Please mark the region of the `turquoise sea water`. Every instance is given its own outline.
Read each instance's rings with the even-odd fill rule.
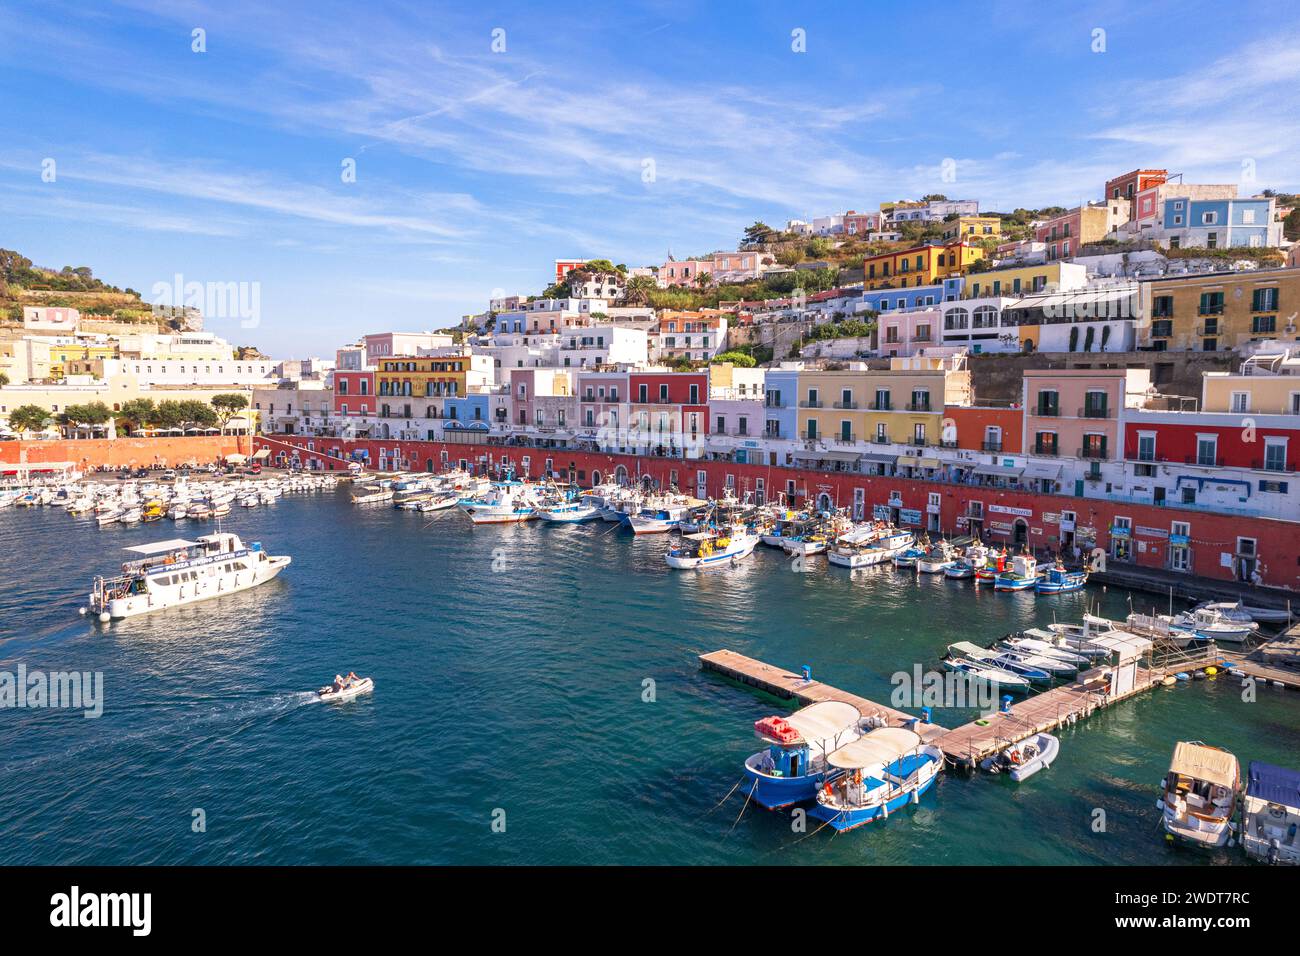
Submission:
[[[1121,617],[1129,595],[1115,591],[1037,598],[879,568],[850,574],[815,558],[813,572],[795,573],[782,555],[762,547],[739,568],[703,573],[669,571],[662,559],[667,537],[634,538],[611,527],[473,526],[456,511],[428,517],[382,506],[353,507],[342,490],[233,513],[223,526],[295,560],[278,581],[239,595],[103,627],[78,616],[93,574],[116,570],[123,546],[201,531],[185,523],[99,529],[50,509],[8,510],[0,514],[0,669],[104,671],[106,703],[101,719],[55,710],[0,710],[0,841],[6,863],[563,863],[1234,864],[1238,854],[1195,855],[1164,846],[1154,802],[1175,740],[1202,739],[1231,749],[1241,758],[1300,765],[1300,696],[1264,687],[1253,704],[1230,679],[1180,685],[1121,703],[1062,733],[1062,754],[1051,769],[1018,786],[1004,777],[944,775],[921,804],[869,828],[837,836],[793,833],[789,816],[764,812],[736,796],[712,810],[741,778],[741,761],[757,748],[751,723],[783,705],[698,670],[697,653],[726,647],[793,669],[809,663],[817,677],[877,700],[888,700],[892,672],[936,664],[952,640],[988,641],[1034,623],[1077,619],[1088,600]],[[341,706],[315,703],[308,692],[348,669],[376,678],[375,694]],[[935,722],[954,727],[970,714],[939,711]],[[204,810],[207,832],[192,832],[194,809]],[[1106,832],[1091,829],[1097,808],[1106,812]],[[655,702],[643,701],[645,680],[654,680]],[[497,810],[504,811],[505,832],[492,830]]]

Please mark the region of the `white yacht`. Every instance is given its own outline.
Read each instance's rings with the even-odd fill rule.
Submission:
[[[122,618],[192,603],[254,587],[272,579],[291,563],[290,556],[270,556],[257,541],[246,546],[237,534],[222,532],[199,537],[195,540],[174,539],[124,549],[137,557],[123,564],[121,575],[112,578],[96,577],[90,597],[90,610],[102,620]]]

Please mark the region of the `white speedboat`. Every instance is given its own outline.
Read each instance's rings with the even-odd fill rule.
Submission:
[[[417,510],[423,513],[441,511],[455,507],[460,500],[458,495],[454,493],[442,493],[433,495],[419,502]]]
[[[1198,640],[1232,643],[1241,643],[1255,633],[1256,626],[1252,620],[1249,624],[1229,620],[1220,611],[1209,608],[1198,608],[1175,616],[1157,615],[1159,619],[1167,623],[1172,630],[1183,633]]]
[[[531,520],[536,517],[536,510],[533,502],[525,487],[515,483],[503,483],[493,487],[486,498],[461,501],[460,506],[475,524],[507,523],[520,522]]]
[[[1052,735],[1045,733],[1038,733],[1025,740],[1012,744],[998,753],[983,760],[980,764],[981,769],[991,773],[1007,772],[1012,780],[1018,782],[1026,779],[1041,770],[1048,769],[1059,753],[1059,740]]]
[[[236,534],[217,533],[200,537],[193,541],[174,539],[125,549],[136,557],[123,564],[121,575],[112,578],[96,577],[90,597],[90,610],[103,620],[123,618],[193,603],[255,587],[272,579],[291,563],[290,556],[270,556],[257,541],[246,546]]]
[[[343,678],[336,679],[336,683],[321,688],[317,693],[319,700],[329,702],[339,702],[353,699],[361,695],[372,692],[374,688],[374,682],[371,677],[351,679]]]
[[[1168,839],[1204,848],[1223,847],[1228,843],[1241,789],[1240,768],[1236,757],[1228,751],[1196,741],[1177,743],[1169,770],[1163,782],[1163,797],[1157,805],[1162,811],[1162,822]]]
[[[554,502],[537,508],[537,517],[544,521],[554,523],[580,523],[600,518],[600,509],[589,501],[581,500]]]
[[[886,563],[912,546],[915,537],[909,532],[895,530],[887,533],[880,537],[865,543],[855,543],[842,539],[827,552],[827,559],[832,564],[853,569],[872,566]]]

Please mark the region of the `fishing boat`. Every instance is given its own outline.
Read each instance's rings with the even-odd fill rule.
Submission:
[[[449,491],[440,493],[434,493],[418,503],[417,510],[422,513],[437,512],[455,507],[460,502],[460,497],[457,493]]]
[[[321,688],[317,693],[318,699],[328,702],[339,702],[353,699],[358,696],[372,692],[374,688],[374,682],[372,678],[354,678],[350,676],[346,678],[336,676],[334,683]]]
[[[805,513],[798,513],[788,510],[775,517],[770,528],[761,534],[762,543],[772,547],[784,549],[784,540],[800,537],[813,522],[812,518]]]
[[[917,558],[916,565],[918,573],[941,573],[954,559],[954,549],[947,540],[941,539],[929,547],[924,554]]]
[[[943,751],[931,744],[927,744],[912,730],[882,726],[838,748],[827,756],[827,765],[841,773],[824,782],[816,793],[816,804],[809,810],[813,816],[825,821],[836,831],[850,830],[888,816],[910,803],[918,803],[921,797],[933,784],[943,766]]]
[[[689,504],[676,496],[658,496],[647,501],[639,511],[629,516],[628,521],[634,534],[638,535],[668,532],[675,528],[689,509]]]
[[[1024,677],[1004,669],[992,666],[981,661],[951,656],[943,660],[943,666],[949,670],[992,684],[995,688],[1027,694],[1031,687],[1030,681]]]
[[[1203,848],[1215,848],[1227,845],[1231,837],[1231,821],[1236,812],[1241,789],[1239,764],[1235,755],[1223,749],[1197,741],[1177,743],[1168,773],[1162,783],[1163,797],[1159,804],[1167,840],[1185,843]]]
[[[190,504],[187,508],[187,518],[194,520],[205,520],[218,514],[218,509],[221,508],[225,510],[221,514],[229,514],[230,508],[228,503],[222,503],[221,505],[211,507],[200,502]]]
[[[680,543],[664,556],[669,567],[677,569],[692,569],[733,564],[750,555],[759,542],[758,536],[739,525],[729,530],[713,529],[680,536]]]
[[[878,565],[889,561],[909,548],[914,543],[914,536],[908,531],[892,530],[875,539],[862,543],[845,542],[842,538],[827,554],[827,559],[832,564],[853,569]]]
[[[531,497],[525,487],[515,482],[505,482],[493,486],[484,499],[462,500],[458,503],[474,524],[511,523],[532,520],[536,515],[536,510]]]
[[[159,500],[154,500],[148,501],[141,511],[141,520],[144,522],[154,522],[160,520],[165,517],[166,512],[163,503]]]
[[[980,767],[987,772],[996,773],[1007,772],[1012,781],[1021,782],[1041,770],[1048,769],[1059,753],[1059,740],[1051,734],[1039,733],[1009,746],[980,762]]]
[[[1270,609],[1247,606],[1239,602],[1214,602],[1201,604],[1199,608],[1216,612],[1226,621],[1254,626],[1258,623],[1284,624],[1289,622],[1293,616],[1289,610]]]
[[[1078,667],[1087,663],[1092,659],[1088,655],[1039,639],[1012,636],[1004,639],[1001,644],[1009,649],[1056,659],[1068,664]],[[1098,649],[1098,656],[1104,655],[1104,649]]]
[[[600,518],[600,512],[596,505],[583,499],[567,501],[556,501],[537,507],[537,517],[545,522],[575,524]]]
[[[825,764],[829,753],[859,737],[862,732],[863,717],[856,707],[846,702],[833,700],[814,703],[786,717],[774,716],[761,719],[754,724],[756,734],[767,747],[747,758],[744,767],[751,797],[760,805],[771,810],[813,800],[821,784],[842,771]]]
[[[959,580],[976,578],[978,572],[984,569],[988,561],[990,551],[978,539],[963,550],[960,556],[943,569],[945,577]]]
[[[1253,760],[1249,766],[1246,791],[1242,809],[1242,844],[1248,856],[1273,865],[1300,865],[1300,772]]]
[[[1255,623],[1246,624],[1229,620],[1218,610],[1201,607],[1174,616],[1158,615],[1157,617],[1168,624],[1171,630],[1183,633],[1198,640],[1231,643],[1240,643],[1248,639],[1255,631]]]
[[[127,548],[136,558],[123,563],[121,575],[112,578],[96,577],[90,597],[90,610],[102,618],[117,619],[188,604],[248,589],[271,580],[292,562],[290,556],[270,556],[258,541],[246,546],[236,534],[217,533],[190,540],[174,539]]]
[[[393,490],[378,483],[363,485],[352,497],[353,504],[361,505],[391,500],[394,496]]]
[[[188,516],[188,512],[189,508],[188,503],[175,503],[167,510],[167,518],[174,521],[185,520]]]
[[[1040,571],[1039,576],[1034,586],[1038,593],[1067,593],[1082,590],[1087,580],[1087,572],[1083,570],[1068,570],[1062,562],[1058,561],[1051,567]]]
[[[996,575],[994,586],[996,591],[1016,591],[1029,590],[1034,588],[1038,579],[1036,559],[1027,554],[1018,554],[1013,557],[1008,568]]]
[[[927,549],[918,543],[914,543],[893,556],[892,561],[895,567],[902,568],[915,568],[919,560],[927,553]]]

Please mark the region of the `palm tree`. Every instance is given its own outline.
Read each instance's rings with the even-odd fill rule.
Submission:
[[[695,279],[695,284],[702,290],[712,284],[712,275],[708,272],[698,272]]]

